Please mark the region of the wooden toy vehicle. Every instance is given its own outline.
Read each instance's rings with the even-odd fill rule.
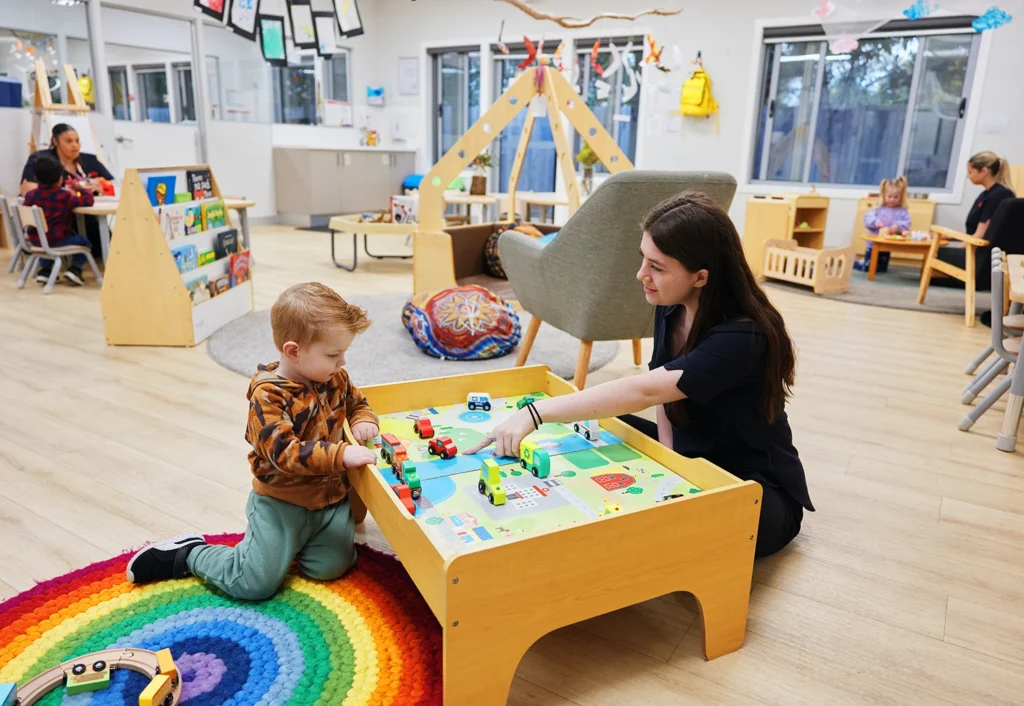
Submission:
[[[516,404],[516,408],[521,409],[529,404],[535,402],[535,398],[528,396],[523,396]]]
[[[414,423],[413,428],[415,433],[422,439],[432,438],[434,435],[434,431],[432,427],[432,423],[430,419],[426,417],[419,417]]]
[[[432,439],[428,447],[429,454],[435,454],[446,460],[457,456],[457,448],[453,441],[448,436],[441,436]]]
[[[574,423],[573,428],[576,433],[581,435],[589,441],[596,440],[599,438],[600,432],[597,420],[589,420],[584,422],[578,422]]]
[[[140,673],[151,680],[139,697],[139,706],[176,706],[181,695],[182,685],[170,651],[165,649],[157,652],[134,648],[123,648],[102,651],[80,656],[56,666],[38,675],[24,684],[18,689],[4,690],[5,685],[0,685],[1,706],[32,706],[50,692],[66,685],[68,694],[73,695],[106,688],[110,685],[110,674],[112,670],[127,669]]]
[[[384,433],[381,437],[382,448],[381,453],[382,457],[390,464],[394,472],[398,474],[400,470],[401,463],[409,459],[405,448],[397,437],[389,433]]]
[[[391,487],[410,515],[415,515],[416,507],[412,497],[411,490],[405,483],[392,485]]]
[[[411,493],[412,499],[418,499],[421,494],[421,483],[418,477],[415,465],[410,461],[404,461],[401,466],[398,474],[399,480],[409,486]]]
[[[535,477],[543,479],[548,477],[550,473],[550,458],[548,452],[542,449],[536,443],[524,440],[520,446],[520,463],[523,468],[529,470]]]
[[[467,395],[467,405],[470,410],[475,410],[479,408],[485,411],[490,411],[492,406],[490,393],[482,392],[472,392]]]
[[[500,468],[497,462],[489,457],[482,460],[480,478],[478,482],[478,491],[481,495],[485,495],[490,503],[495,506],[500,506],[505,504],[507,499],[506,493],[504,489],[501,485]]]

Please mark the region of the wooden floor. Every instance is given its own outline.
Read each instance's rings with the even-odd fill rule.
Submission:
[[[561,630],[533,646],[519,668],[509,703],[518,705],[891,703],[1024,704],[1024,463],[1020,454],[1006,455],[993,447],[1004,407],[1000,404],[968,434],[957,431],[964,364],[983,346],[988,329],[965,330],[959,317],[855,306],[772,290],[800,351],[798,379],[790,416],[818,512],[806,515],[802,533],[789,549],[756,565],[746,645],[738,652],[707,663],[700,656],[700,627],[686,594],[668,596]],[[0,397],[6,400],[0,432],[0,596],[6,597],[44,580],[150,540],[185,531],[242,531],[249,478],[244,437],[246,379],[218,367],[201,346],[191,350],[105,347],[97,288],[58,288],[47,298],[35,284],[19,292],[12,277],[0,277],[0,350],[5,368]],[[409,262],[371,262],[352,275],[331,266],[326,236],[264,227],[254,237],[257,309],[268,308],[280,290],[297,281],[320,280],[345,293],[411,291]],[[635,372],[627,344],[616,361],[590,378],[592,383]],[[593,557],[612,571],[629,557],[602,555],[596,546]],[[394,239],[379,248],[402,246]]]

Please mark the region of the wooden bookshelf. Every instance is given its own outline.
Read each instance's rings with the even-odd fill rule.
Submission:
[[[808,194],[790,195],[751,196],[747,203],[742,242],[746,259],[755,276],[761,277],[763,268],[765,243],[770,240],[795,240],[798,247],[821,250],[824,246],[829,204],[829,199],[812,192]]]
[[[186,171],[211,168],[206,165],[193,166],[126,170],[103,285],[101,300],[107,344],[114,345],[195,346],[225,324],[253,311],[252,260],[248,279],[207,300],[194,305],[187,284],[205,275],[210,283],[229,272],[230,255],[184,272],[180,272],[171,249],[186,245],[195,245],[198,254],[212,249],[218,234],[234,227],[230,213],[224,209],[224,226],[170,239],[164,231],[159,208],[152,205],[146,187],[149,178],[175,176],[175,192],[187,191]],[[168,206],[198,206],[224,199],[210,169],[213,197],[173,205],[174,195],[170,193]]]

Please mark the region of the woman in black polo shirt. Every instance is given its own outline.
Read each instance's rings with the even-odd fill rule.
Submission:
[[[764,488],[755,555],[764,557],[781,549],[799,533],[804,508],[813,512],[802,467],[783,406],[794,380],[795,354],[782,318],[757,283],[745,260],[738,234],[727,214],[704,195],[689,191],[661,204],[647,217],[641,242],[642,264],[637,276],[643,285],[648,302],[656,306],[654,348],[649,372],[601,384],[574,394],[539,400],[532,406],[543,422],[568,422],[624,415],[623,420],[686,457],[703,457],[742,479],[757,481]],[[519,456],[519,442],[537,427],[530,408],[526,406],[496,428],[470,454],[494,443],[496,456]],[[657,405],[657,424],[631,415]]]

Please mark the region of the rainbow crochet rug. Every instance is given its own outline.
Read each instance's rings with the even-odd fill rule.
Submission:
[[[321,583],[292,574],[273,599],[256,603],[232,600],[191,578],[141,586],[132,585],[124,579],[128,553],[46,582],[0,604],[0,682],[22,682],[75,656],[111,648],[170,649],[183,679],[182,703],[192,706],[277,706],[286,704],[405,705],[442,703],[441,628],[399,562],[360,544],[357,568],[339,580]],[[59,688],[38,703],[100,706],[136,704],[147,679],[132,671],[116,670],[109,689],[70,697]],[[241,534],[206,537],[211,543],[234,545],[243,538]]]

